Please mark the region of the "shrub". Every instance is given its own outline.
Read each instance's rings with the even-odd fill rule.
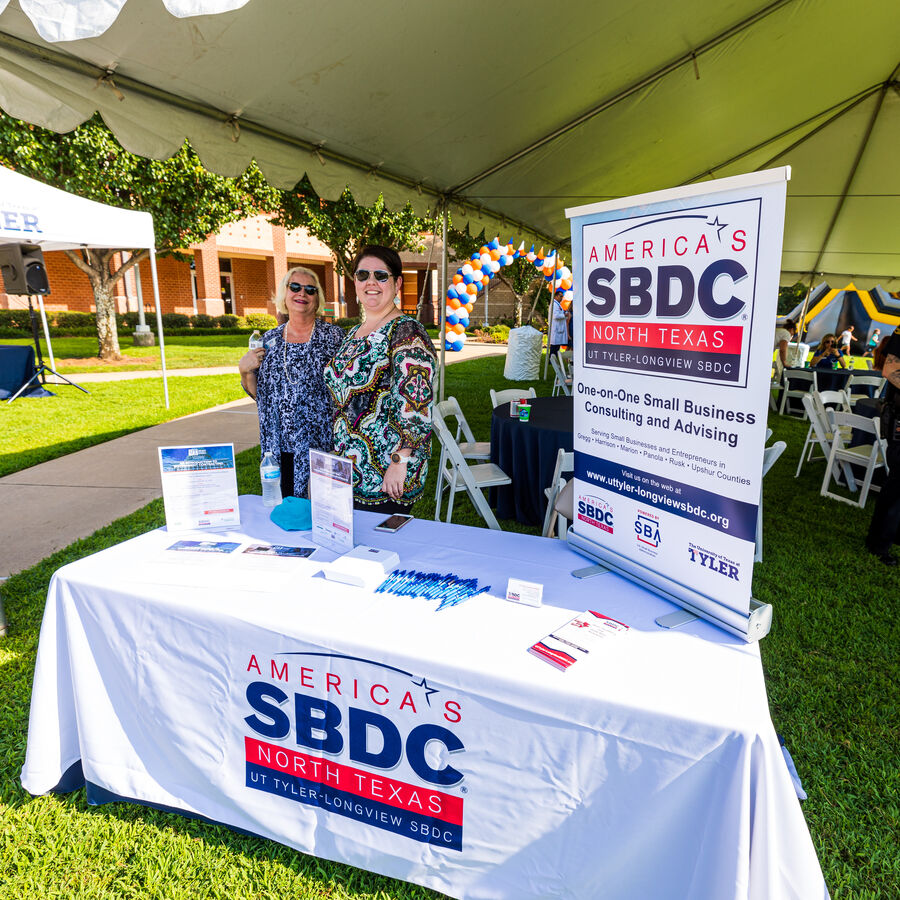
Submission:
[[[349,317],[347,318],[340,318],[335,320],[333,323],[345,329],[348,329],[357,325],[360,323],[360,317]]]
[[[220,328],[234,328],[238,327],[239,321],[239,317],[231,314],[226,314],[215,317],[215,323]]]
[[[30,320],[28,308],[24,309],[0,309],[0,329],[16,332],[30,332]]]
[[[180,328],[189,328],[191,323],[189,316],[179,313],[166,313],[161,316],[164,330]]]
[[[199,328],[210,329],[216,327],[216,318],[206,314],[197,314],[191,317],[191,326],[196,329]]]
[[[496,325],[480,328],[476,328],[473,333],[474,337],[486,343],[492,343],[503,344],[508,343],[510,327],[504,325]]]
[[[243,318],[244,327],[262,330],[268,330],[276,327],[278,323],[276,318],[268,314],[258,313],[252,313]]]
[[[94,314],[86,312],[60,311],[52,315],[59,330],[66,330],[74,328],[96,328],[96,320]]]

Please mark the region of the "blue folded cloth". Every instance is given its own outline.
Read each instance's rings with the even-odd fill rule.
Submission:
[[[303,498],[299,498],[291,496],[284,499],[281,504],[275,507],[270,514],[270,519],[283,530],[292,531],[303,531],[310,530],[312,525],[310,500]]]

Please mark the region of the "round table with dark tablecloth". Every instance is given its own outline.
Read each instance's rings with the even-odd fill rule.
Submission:
[[[538,527],[542,525],[546,504],[544,489],[549,486],[554,470],[559,449],[573,451],[573,397],[561,396],[531,399],[530,421],[524,422],[509,415],[509,403],[494,408],[491,423],[491,461],[497,464],[512,480],[512,485],[491,489],[490,500],[500,518],[516,519],[520,523]]]

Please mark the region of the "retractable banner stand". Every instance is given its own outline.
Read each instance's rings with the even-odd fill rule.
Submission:
[[[577,313],[574,382],[575,515],[568,539],[574,548],[651,586],[684,607],[751,641],[767,633],[772,609],[750,599],[778,291],[788,167],[566,210],[571,222]]]

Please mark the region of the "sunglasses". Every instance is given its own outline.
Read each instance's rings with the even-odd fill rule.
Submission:
[[[294,282],[290,282],[287,286],[291,292],[296,293],[302,291],[308,295],[313,296],[318,293],[318,287],[311,285],[304,285]]]
[[[390,272],[383,270],[377,270],[371,271],[364,269],[358,269],[355,273],[355,277],[356,281],[362,283],[368,280],[370,276],[374,277],[377,282],[382,283],[386,282],[391,276]]]

